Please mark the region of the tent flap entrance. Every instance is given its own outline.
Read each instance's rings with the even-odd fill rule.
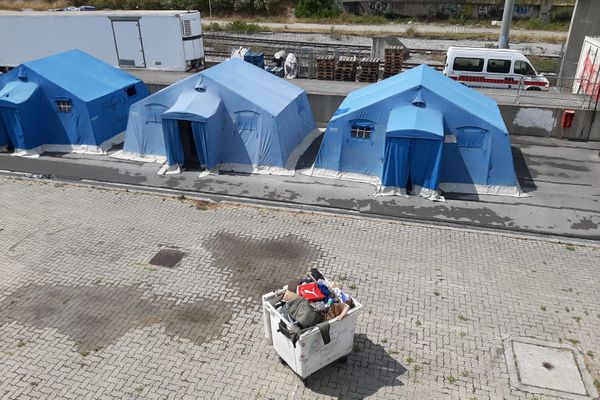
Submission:
[[[203,122],[174,119],[163,119],[163,130],[168,160],[170,165],[179,165],[186,169],[201,169],[206,166],[207,154],[205,122]]]
[[[25,142],[25,138],[20,116],[18,111],[16,108],[8,107],[0,107],[0,146],[14,147],[17,144],[21,144]]]
[[[403,192],[410,187],[414,193],[431,197],[438,188],[444,135],[443,124],[443,115],[437,111],[419,106],[406,106],[393,109],[389,115],[386,133],[382,181],[383,188],[399,188]]]

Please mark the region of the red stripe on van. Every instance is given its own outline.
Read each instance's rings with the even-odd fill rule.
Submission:
[[[459,76],[461,77],[453,76],[448,76],[452,79],[461,82],[474,82],[496,84],[503,84],[507,85],[509,84],[514,85],[519,83],[519,80],[512,78],[495,79],[483,77],[473,76]],[[523,81],[524,86],[540,86],[545,87],[547,83],[535,81]]]

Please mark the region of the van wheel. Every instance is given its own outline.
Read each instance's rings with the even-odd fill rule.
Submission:
[[[530,91],[540,91],[542,90],[538,87],[534,86],[530,87],[529,87],[525,90]]]

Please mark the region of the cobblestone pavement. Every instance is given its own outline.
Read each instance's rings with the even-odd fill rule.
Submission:
[[[600,248],[581,244],[571,245],[546,240],[357,217],[295,212],[229,204],[212,205],[190,200],[0,177],[0,202],[3,214],[0,224],[0,399],[54,398],[77,399],[308,398],[504,399],[547,398],[511,390],[501,340],[510,336],[527,336],[555,342],[568,340],[581,350],[596,377],[600,366],[600,291],[598,283]],[[264,340],[259,299],[264,291],[278,287],[314,265],[338,280],[365,305],[358,319],[354,349],[346,364],[332,364],[302,382],[292,371],[280,364],[273,348]],[[169,247],[186,253],[177,267],[167,268],[148,264],[156,252]]]

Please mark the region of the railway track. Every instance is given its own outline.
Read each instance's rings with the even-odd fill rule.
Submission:
[[[225,51],[221,51],[205,50],[205,55],[210,58],[225,59],[230,57],[230,53]],[[404,61],[403,66],[406,70],[423,64],[422,62],[416,62]],[[441,71],[444,67],[444,63],[436,63],[428,62],[424,64],[426,64],[433,68]],[[264,58],[267,60],[269,57]]]
[[[255,44],[283,49],[288,48],[303,48],[326,49],[340,49],[347,53],[353,53],[370,52],[372,46],[366,45],[359,45],[331,42],[322,42],[296,41],[253,37],[252,35],[228,35],[209,33],[204,32],[204,37],[206,44],[209,45],[213,42],[221,42],[221,44],[238,45],[250,45]],[[408,50],[413,54],[422,54],[438,56],[444,56],[447,51],[438,49],[417,49],[413,48]],[[537,55],[525,54],[526,58],[534,56],[539,58],[556,59],[561,57],[557,55]]]

